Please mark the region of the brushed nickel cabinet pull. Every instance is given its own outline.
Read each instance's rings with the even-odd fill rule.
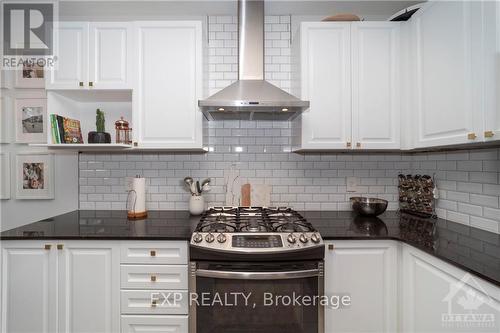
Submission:
[[[153,282],[156,282],[157,278],[155,275],[151,275],[150,279],[152,283]]]
[[[329,244],[328,246],[328,250],[334,250],[334,245],[333,244]]]
[[[84,85],[84,84],[81,80],[79,83],[80,88],[81,87],[85,86]]]
[[[484,137],[487,138],[491,138],[496,134],[492,131],[485,131],[484,133]]]
[[[93,87],[93,82],[91,81],[87,84],[89,84],[89,87]]]
[[[156,251],[155,250],[151,250],[150,252],[150,256],[153,257],[157,256],[156,255]]]
[[[45,244],[44,247],[45,250],[50,250],[51,248],[51,244]]]
[[[347,142],[346,144],[347,148],[351,148],[352,145],[351,142]]]
[[[471,140],[475,140],[477,137],[478,136],[474,133],[469,133],[467,136],[468,139]]]
[[[57,248],[58,250],[62,250],[63,248],[63,244],[57,244]]]
[[[157,301],[156,300],[152,300],[151,305],[151,307],[156,307],[157,303]]]
[[[139,145],[137,144],[139,143],[135,142],[133,143],[134,147],[137,147]]]
[[[361,143],[359,142],[357,142],[356,145],[357,148],[361,148]]]

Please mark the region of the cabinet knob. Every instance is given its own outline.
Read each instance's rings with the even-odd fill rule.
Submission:
[[[485,131],[484,133],[484,137],[487,138],[491,138],[496,134],[492,131]]]
[[[328,246],[328,250],[334,250],[334,245],[333,244],[329,244]]]
[[[157,256],[156,255],[156,251],[155,250],[151,250],[150,252],[150,256],[153,257]]]
[[[83,87],[84,85],[84,83],[80,81],[79,84],[80,87]]]
[[[89,83],[89,87],[93,87],[93,82],[91,81],[89,81],[88,85]]]
[[[151,303],[151,307],[156,307],[157,303],[157,301],[156,300],[152,300]]]
[[[57,244],[57,248],[58,250],[62,250],[63,248],[63,244]]]
[[[351,148],[352,145],[351,142],[347,142],[346,144],[347,148]]]
[[[44,249],[46,250],[50,250],[51,248],[51,244],[45,244]]]
[[[475,140],[477,137],[478,136],[474,133],[469,133],[467,136],[468,139],[471,140]]]
[[[357,148],[361,148],[361,143],[359,142],[357,142],[356,145]]]
[[[153,282],[156,282],[157,278],[155,275],[151,275],[150,279],[152,283]]]
[[[137,147],[139,145],[137,144],[139,143],[135,142],[133,143],[134,147]]]

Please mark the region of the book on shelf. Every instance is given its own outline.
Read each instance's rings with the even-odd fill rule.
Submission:
[[[50,115],[51,125],[51,131],[53,143],[60,144],[69,144],[84,143],[81,130],[80,121],[73,119],[60,116],[61,115],[52,114]]]

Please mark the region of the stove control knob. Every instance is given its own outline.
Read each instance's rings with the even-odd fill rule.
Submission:
[[[320,241],[320,237],[318,233],[314,233],[313,235],[312,233],[311,240],[314,243],[319,243]]]
[[[292,244],[294,244],[296,242],[296,238],[293,233],[290,233],[287,238],[287,241]]]
[[[226,240],[226,236],[222,233],[220,233],[217,237],[217,241],[220,243],[224,243]]]
[[[207,243],[212,243],[214,241],[215,237],[210,233],[206,235],[205,239]]]
[[[199,243],[203,240],[203,236],[201,234],[197,233],[193,236],[193,240],[195,243]]]
[[[303,233],[302,233],[299,238],[300,242],[304,243],[304,244],[308,242],[308,240],[307,236]]]

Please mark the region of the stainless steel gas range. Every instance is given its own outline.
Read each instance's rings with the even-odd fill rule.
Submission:
[[[284,332],[307,333],[324,333],[323,308],[318,302],[308,302],[323,296],[324,286],[323,268],[324,246],[321,236],[307,220],[294,210],[284,207],[213,207],[203,214],[197,227],[192,236],[190,246],[190,289],[191,295],[190,314],[190,333],[226,332],[231,333],[248,332],[277,333]]]

